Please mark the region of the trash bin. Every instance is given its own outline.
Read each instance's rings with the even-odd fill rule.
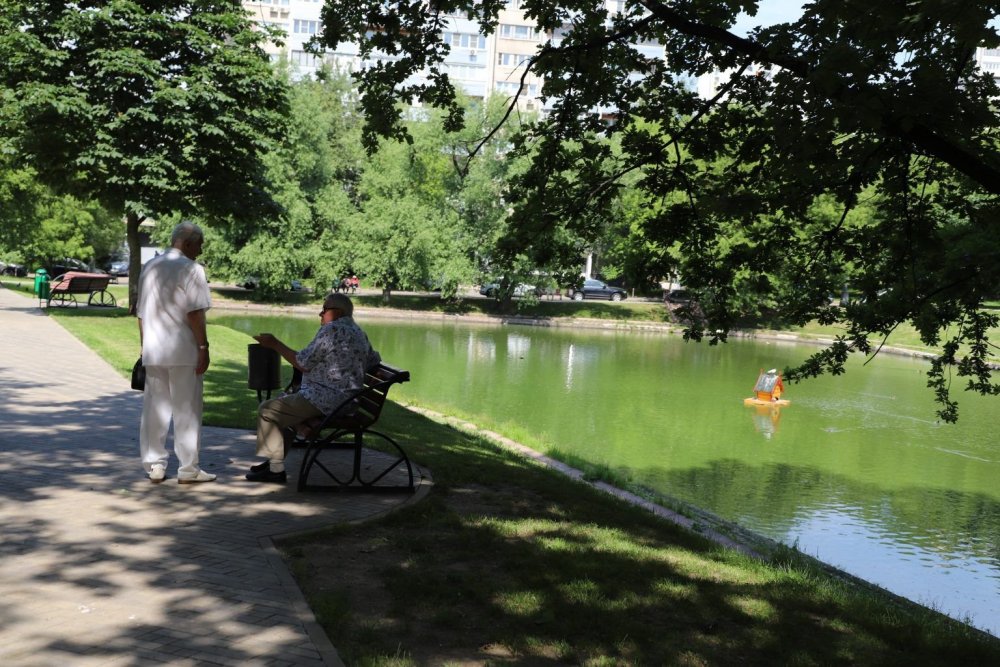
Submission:
[[[278,352],[255,343],[248,345],[248,388],[256,390],[258,394],[258,401],[262,400],[262,392],[267,391],[267,398],[270,398],[270,392],[281,387],[281,358]]]
[[[46,270],[44,268],[36,270],[35,275],[33,291],[40,301],[48,299],[50,294],[49,278]]]

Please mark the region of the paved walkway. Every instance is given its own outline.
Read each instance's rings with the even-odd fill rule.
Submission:
[[[38,308],[36,302],[0,287],[0,382],[4,396],[0,415],[0,666],[272,665],[340,665],[338,654],[317,623],[272,543],[273,536],[374,517],[419,499],[427,489],[426,478],[417,494],[298,494],[291,480],[287,487],[247,483],[241,476],[254,460],[252,432],[205,427],[200,464],[220,477],[216,484],[176,485],[176,460],[172,459],[167,482],[154,486],[144,477],[138,458],[137,436],[141,399],[114,370]],[[288,469],[298,470],[294,457]]]

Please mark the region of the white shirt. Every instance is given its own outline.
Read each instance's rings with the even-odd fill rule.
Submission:
[[[143,364],[147,366],[198,366],[198,348],[196,340],[187,319],[187,313],[199,310],[207,310],[211,305],[209,290],[203,267],[187,257],[176,248],[170,248],[163,254],[147,262],[140,275],[137,314],[141,319],[143,336],[142,351]]]

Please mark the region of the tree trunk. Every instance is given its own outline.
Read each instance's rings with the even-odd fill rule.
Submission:
[[[129,303],[128,311],[130,315],[135,315],[138,298],[138,287],[141,268],[141,250],[139,236],[139,225],[146,217],[130,211],[126,215],[127,244],[129,253],[128,293]]]

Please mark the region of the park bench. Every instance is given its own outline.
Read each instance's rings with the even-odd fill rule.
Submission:
[[[324,417],[308,420],[286,434],[286,445],[303,447],[305,451],[300,468],[297,487],[299,491],[358,490],[373,491],[415,491],[412,465],[402,446],[391,437],[372,428],[377,422],[392,385],[410,380],[409,372],[381,363],[367,371],[364,387],[343,401],[340,406]],[[324,454],[332,450],[347,450],[352,453],[350,476],[323,459]],[[404,465],[407,479],[405,484],[378,484],[391,473],[402,470]],[[381,443],[390,456],[366,456],[371,450],[367,445]],[[296,370],[289,388],[296,389],[302,374]]]
[[[88,294],[87,305],[92,305],[113,307],[117,304],[114,297],[107,289],[111,276],[105,274],[97,274],[78,272],[68,272],[51,280],[47,305],[52,306],[54,301],[57,306],[64,307],[69,305],[78,306],[76,295],[81,294]]]

